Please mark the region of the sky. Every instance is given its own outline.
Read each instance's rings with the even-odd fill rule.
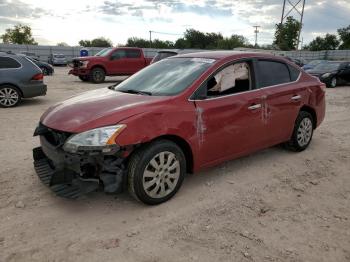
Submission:
[[[245,36],[250,42],[254,44],[254,25],[260,25],[258,40],[258,44],[271,44],[273,40],[275,24],[280,22],[283,0],[117,0],[110,0],[104,1],[90,0],[0,0],[0,35],[4,33],[5,29],[19,23],[30,25],[35,39],[39,44],[48,45],[54,45],[62,41],[75,47],[81,39],[91,39],[102,36],[111,39],[114,45],[123,45],[129,37],[137,37],[149,39],[149,30],[153,31],[152,38],[174,41],[183,35],[186,29],[191,28],[205,32],[219,32],[228,37],[233,34],[239,34]],[[306,0],[302,36],[304,45],[317,36],[321,36],[327,33],[335,33],[338,28],[350,25],[350,0]],[[300,0],[289,0],[294,3]],[[295,10],[290,14],[296,14]]]

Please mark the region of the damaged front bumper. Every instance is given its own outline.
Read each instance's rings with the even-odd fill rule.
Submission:
[[[100,151],[88,151],[75,154],[65,152],[62,148],[62,143],[53,143],[46,138],[45,134],[40,134],[40,142],[41,146],[33,149],[34,168],[38,176],[43,183],[50,188],[59,196],[70,198],[77,198],[82,195],[97,190],[102,190],[108,193],[119,193],[126,187],[126,177],[125,158],[122,156],[124,151],[117,147],[111,152],[107,153]]]

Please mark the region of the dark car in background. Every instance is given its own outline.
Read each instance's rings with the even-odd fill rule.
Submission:
[[[57,54],[53,53],[55,54],[50,54],[49,58],[48,59],[48,63],[55,66],[55,65],[59,65],[66,66],[67,64],[67,59],[65,55],[61,54]]]
[[[318,78],[329,87],[333,88],[340,84],[343,84],[350,83],[350,62],[338,61],[327,61],[329,62],[319,64],[311,70],[307,70],[307,74],[308,73]]]
[[[32,57],[26,56],[22,54],[18,54],[24,56],[28,59],[30,60],[39,67],[42,71],[44,75],[52,75],[54,73],[54,69],[53,66],[45,62],[39,60]]]
[[[326,60],[313,60],[309,62],[302,67],[302,69],[306,70],[304,71],[312,69],[318,65],[322,63],[325,63],[329,61]]]
[[[4,53],[0,52],[0,107],[13,107],[19,104],[22,98],[28,98],[45,95],[47,90],[47,86],[43,82],[43,74],[40,68],[36,65],[30,60],[24,56],[20,56],[12,54]]]
[[[165,50],[159,51],[155,57],[152,60],[150,64],[152,64],[161,60],[172,56],[177,56],[175,55],[190,53],[202,52],[205,50],[178,50],[174,49],[176,50]]]

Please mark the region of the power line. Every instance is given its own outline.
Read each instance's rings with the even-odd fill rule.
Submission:
[[[175,35],[179,36],[180,35],[182,36],[183,34],[174,33],[162,32],[149,30],[149,35],[150,49],[152,46],[152,33],[161,34],[168,35],[172,35],[176,36]]]

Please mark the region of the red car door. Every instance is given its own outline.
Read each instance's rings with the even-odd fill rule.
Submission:
[[[106,63],[107,65],[108,74],[115,75],[123,75],[128,74],[129,70],[127,60],[128,62],[126,51],[125,49],[117,49],[112,53],[110,54],[109,59]]]
[[[235,157],[249,153],[262,148],[266,146],[266,127],[263,112],[264,110],[263,91],[254,89],[255,88],[251,83],[246,90],[241,90],[236,93],[213,97],[208,97],[202,100],[195,100],[197,122],[196,123],[198,142],[200,165],[206,166],[210,166]],[[208,89],[207,85],[210,81],[209,79],[202,88]],[[233,89],[238,87],[237,85]]]
[[[299,83],[297,81],[301,73],[298,69],[281,61],[267,60],[257,60],[257,76],[259,80],[259,86],[263,92],[266,107],[264,112],[267,125],[267,137],[269,146],[289,140],[292,134],[297,116],[302,105],[302,101],[306,101],[308,93],[305,84]]]
[[[141,55],[141,50],[135,49],[128,49],[130,50],[126,50],[126,53],[128,60],[127,64],[128,62],[127,69],[129,74],[133,74],[145,67],[145,60],[142,54]]]

